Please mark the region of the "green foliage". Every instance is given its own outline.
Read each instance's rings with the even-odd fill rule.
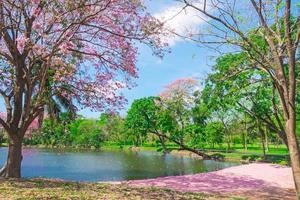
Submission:
[[[144,98],[136,100],[133,102],[127,114],[126,121],[125,125],[135,134],[144,136],[149,132],[155,132],[159,124],[158,117],[157,113],[159,109],[155,102],[156,97],[147,97],[149,98]]]
[[[42,139],[44,140],[43,143],[50,145],[55,145],[61,142],[61,137],[63,137],[64,133],[64,131],[63,133],[64,128],[62,124],[57,122],[58,121],[46,120],[43,123],[42,130],[41,134],[43,135]]]
[[[224,128],[222,124],[223,123],[217,122],[211,122],[206,125],[205,130],[207,142],[214,148],[215,143],[216,144],[220,144],[223,143],[224,139]]]
[[[125,120],[121,117],[120,116],[115,114],[111,114],[103,113],[100,117],[99,124],[102,131],[103,132],[104,140],[114,142],[121,146],[123,145],[130,144],[131,142],[131,135],[130,135],[128,130],[125,126]]]
[[[191,124],[186,127],[187,135],[189,136],[188,140],[191,146],[194,146],[198,148],[203,148],[205,145],[207,140],[207,136],[205,130],[206,129],[201,126],[196,125],[198,124]]]
[[[0,147],[1,145],[4,141],[4,133],[3,129],[0,128]]]
[[[160,98],[156,97],[149,97],[147,98],[143,98],[135,100],[128,111],[126,119],[125,126],[129,129],[132,134],[138,138],[146,138],[148,133],[160,134],[163,133],[170,132],[174,130],[174,121],[167,110],[163,110],[160,103]],[[141,144],[136,143],[137,146]]]
[[[278,106],[278,118],[275,117],[273,103],[279,106],[279,99],[277,94],[273,94],[272,81],[266,73],[258,70],[253,70],[254,64],[249,62],[249,55],[242,52],[234,54],[227,54],[218,58],[212,72],[206,80],[202,91],[192,91],[192,85],[186,85],[187,91],[182,87],[179,94],[174,93],[176,84],[172,84],[174,91],[170,90],[166,96],[156,97],[147,97],[135,100],[128,111],[126,119],[115,114],[103,113],[98,120],[79,118],[74,119],[69,113],[61,113],[58,119],[54,120],[46,119],[39,134],[35,135],[31,140],[31,144],[62,145],[69,145],[87,147],[99,147],[104,144],[113,144],[121,147],[127,145],[143,146],[145,143],[161,147],[166,143],[177,146],[178,142],[190,147],[198,149],[210,147],[215,148],[215,145],[227,144],[226,151],[238,145],[244,144],[244,150],[247,150],[247,144],[261,144],[262,130],[267,132],[267,142],[279,145],[283,143],[277,134],[282,120],[282,114]],[[267,51],[264,40],[260,35],[252,32],[249,37],[262,49]],[[297,132],[300,136],[300,92],[297,92]],[[300,74],[297,70],[297,78]]]
[[[46,119],[43,122],[42,127],[39,133],[32,135],[34,136],[25,142],[31,144],[41,144],[51,146],[69,146],[94,147],[98,148],[103,141],[103,135],[99,124],[97,120],[89,119],[78,119],[72,120],[66,115],[62,115],[58,120]]]
[[[258,155],[243,155],[242,158],[242,160],[244,160],[252,162],[261,160],[261,157]]]
[[[87,119],[82,121],[77,128],[77,134],[74,140],[74,144],[87,147],[89,146],[100,147],[100,143],[103,142],[103,136],[99,125],[98,125],[96,120]]]

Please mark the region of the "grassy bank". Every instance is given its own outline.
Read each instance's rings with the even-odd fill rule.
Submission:
[[[38,179],[34,180],[0,180],[0,199],[48,199],[66,199],[70,200],[85,199],[95,199],[116,200],[120,199],[125,200],[159,199],[163,200],[168,199],[176,200],[209,199],[213,200],[222,199],[238,199],[233,197],[211,195],[199,193],[186,193],[163,189],[151,188],[135,188],[124,185],[116,185],[97,183],[88,183],[68,182],[49,180]]]
[[[263,155],[263,150],[259,145],[255,144],[249,144],[246,151],[240,143],[234,146],[229,150],[225,149],[226,144],[224,144],[216,148],[211,148],[207,146],[202,149],[208,154],[211,155],[215,155],[219,157],[225,161],[240,162],[246,162],[261,161],[279,164],[285,165],[289,164],[289,157],[287,148],[283,145],[270,145],[265,157]],[[100,148],[106,150],[116,150],[118,149],[129,150],[133,147],[130,145],[124,145],[122,146],[114,144],[107,144]],[[145,144],[145,145],[132,149],[137,150],[150,150],[157,151],[161,149],[150,144]],[[176,149],[179,148],[175,145],[166,145],[170,149]]]

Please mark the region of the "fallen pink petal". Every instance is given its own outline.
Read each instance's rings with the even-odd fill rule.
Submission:
[[[121,183],[128,184],[132,186],[145,187],[151,186],[152,187],[161,187],[186,192],[199,192],[234,195],[243,197],[247,197],[250,199],[295,199],[294,183],[291,168],[289,167],[263,163],[259,164],[251,164],[236,166],[213,172],[203,173],[191,175],[162,177],[153,179],[126,181]]]

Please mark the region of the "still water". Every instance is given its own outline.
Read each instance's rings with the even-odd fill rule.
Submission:
[[[154,151],[141,151],[137,152],[129,151],[102,151],[94,152],[84,151],[76,152],[72,151],[47,149],[23,148],[22,177],[35,177],[56,178],[77,181],[114,181],[138,179],[155,178],[155,177],[191,174],[202,172],[213,171],[236,165],[235,163],[211,161],[207,160],[203,161],[189,158],[185,158],[172,155],[162,155]],[[6,159],[7,153],[7,148],[0,148],[0,165],[2,165]]]

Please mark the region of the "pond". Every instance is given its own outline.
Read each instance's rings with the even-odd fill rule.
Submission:
[[[89,181],[93,182],[98,181],[115,181],[152,178],[167,176],[192,174],[202,172],[213,171],[236,165],[236,163],[224,162],[220,162],[209,160],[200,160],[170,155],[161,155],[160,153],[153,151],[140,151],[136,152],[132,151],[111,150],[99,151],[82,151],[78,152],[72,151],[52,149],[46,149],[24,148],[23,151],[22,176],[27,178],[34,177],[56,178],[75,181]],[[7,148],[0,148],[0,166],[5,162],[7,154]]]

